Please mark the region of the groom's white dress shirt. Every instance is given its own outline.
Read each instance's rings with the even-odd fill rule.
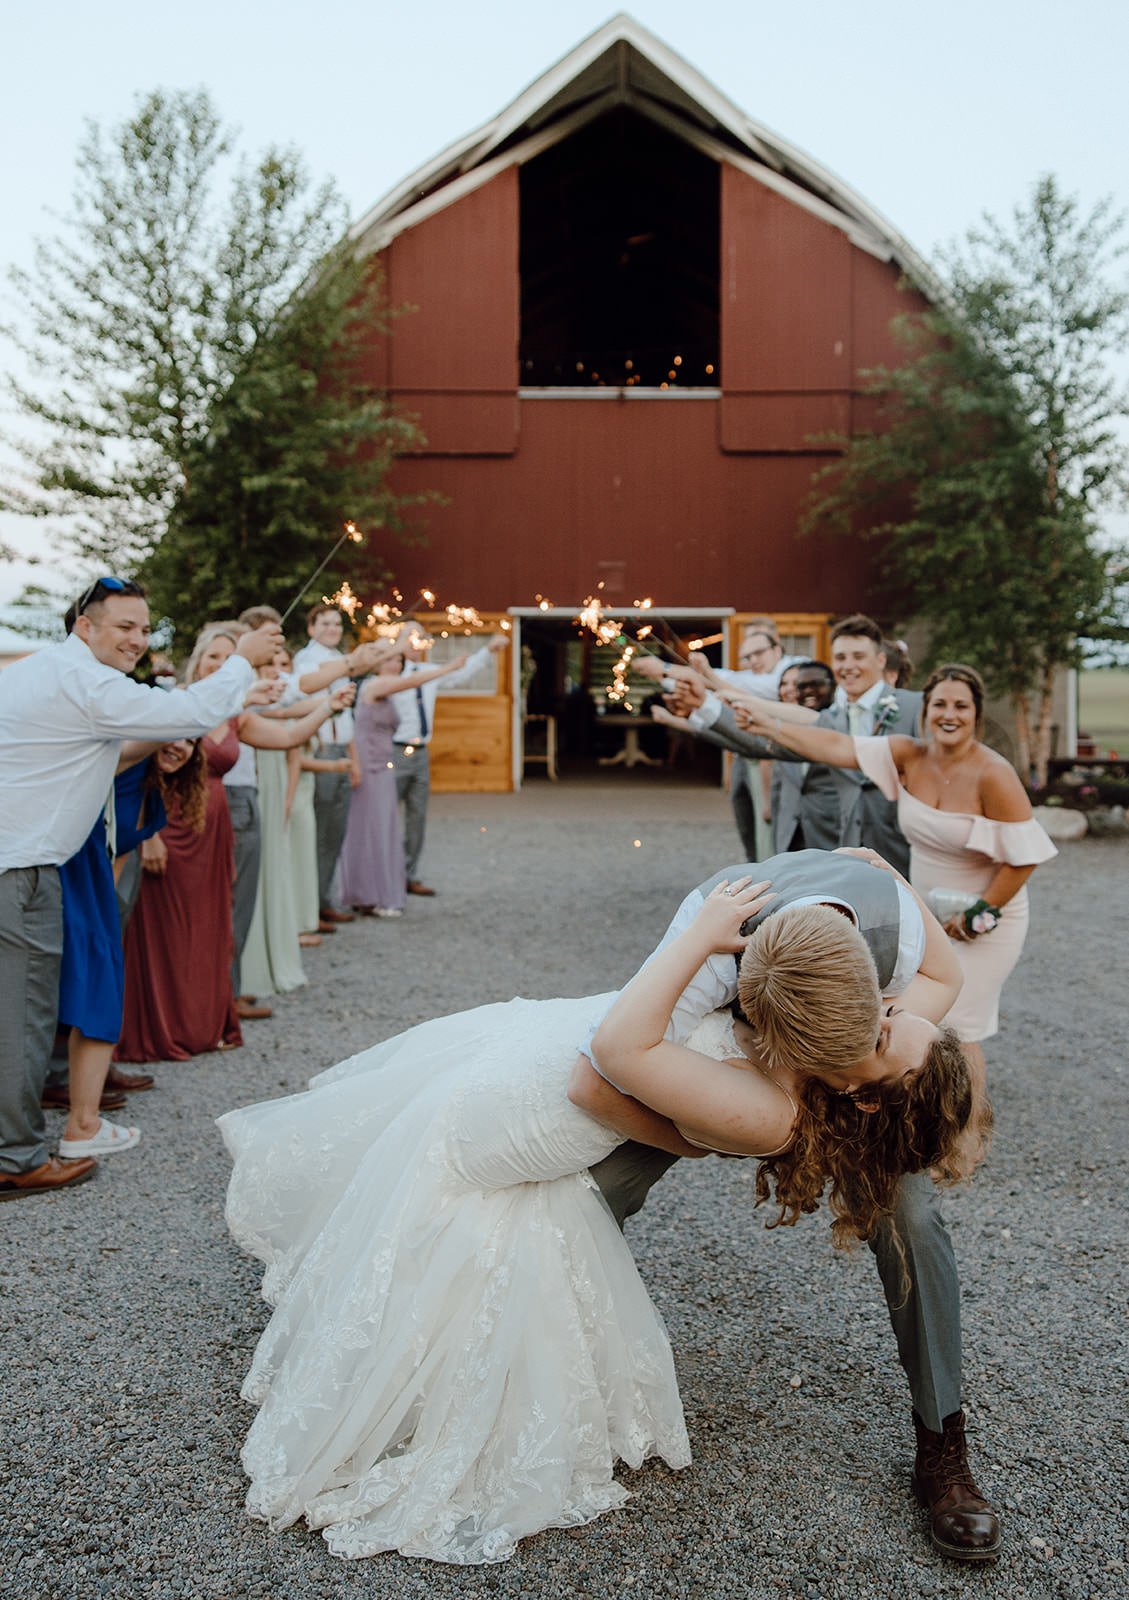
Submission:
[[[255,673],[246,658],[233,654],[216,673],[184,690],[169,692],[139,684],[120,671],[100,662],[76,634],[14,664],[0,672],[0,870],[62,864],[81,848],[111,792],[122,739],[164,742],[201,736],[241,710]]]

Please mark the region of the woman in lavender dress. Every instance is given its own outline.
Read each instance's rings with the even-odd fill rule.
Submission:
[[[339,860],[341,902],[366,915],[400,916],[406,901],[405,863],[391,740],[399,719],[392,697],[451,672],[466,662],[465,653],[440,666],[403,674],[404,655],[396,654],[384,658],[374,675],[364,682],[356,703],[354,723],[355,750],[361,776],[351,798],[347,830]]]

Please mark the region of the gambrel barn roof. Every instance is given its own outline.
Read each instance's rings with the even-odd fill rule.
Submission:
[[[481,127],[452,144],[401,181],[355,224],[351,234],[364,255],[383,249],[397,235],[483,185],[509,166],[521,165],[614,108],[626,106],[717,160],[724,160],[845,233],[854,244],[881,260],[894,262],[932,299],[942,299],[945,293],[928,265],[881,214],[830,170],[753,119],[669,47],[628,14],[620,13],[585,39]]]

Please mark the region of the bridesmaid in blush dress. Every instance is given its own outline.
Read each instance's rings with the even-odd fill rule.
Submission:
[[[998,1032],[1000,991],[1020,957],[1030,919],[1026,882],[1038,865],[1058,853],[1044,830],[1034,818],[1028,795],[1011,763],[979,740],[983,717],[984,685],[974,668],[954,663],[937,668],[923,687],[923,739],[899,735],[860,737],[780,719],[778,705],[749,701],[737,719],[811,761],[860,770],[898,807],[898,824],[911,846],[910,880],[923,897],[938,889],[958,891],[976,904],[942,919],[962,971],[963,989],[944,1021],[958,1033],[977,1081],[983,1081],[984,1061],[981,1043]]]
[[[360,690],[355,713],[355,745],[361,778],[353,793],[339,865],[341,902],[367,915],[400,916],[406,902],[406,881],[403,844],[391,740],[399,718],[392,698],[457,669],[467,660],[464,654],[443,665],[403,676],[404,655],[396,654],[387,657]]]

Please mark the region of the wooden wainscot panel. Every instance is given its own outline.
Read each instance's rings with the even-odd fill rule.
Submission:
[[[471,792],[503,793],[512,790],[511,736],[512,730],[511,700],[509,695],[452,695],[439,697],[436,704],[435,727],[431,742],[432,787],[437,793]]]

